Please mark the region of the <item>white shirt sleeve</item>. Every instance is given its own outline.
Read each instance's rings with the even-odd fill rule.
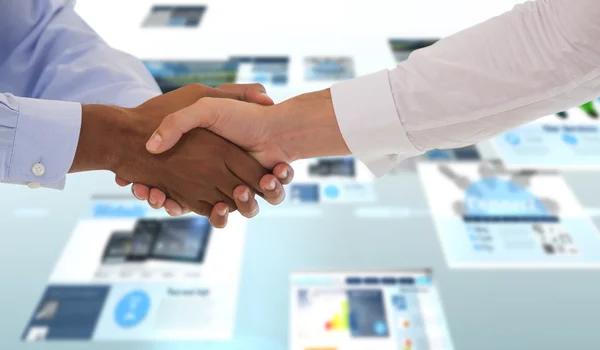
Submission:
[[[600,0],[536,0],[517,5],[510,11],[439,41],[432,46],[416,51],[393,71],[386,70],[334,85],[331,90],[335,112],[342,134],[351,152],[364,162],[377,175],[384,175],[399,161],[431,150],[464,147],[490,138],[532,120],[585,103],[600,96]]]

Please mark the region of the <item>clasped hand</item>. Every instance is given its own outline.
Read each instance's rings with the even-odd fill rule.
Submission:
[[[115,171],[119,185],[127,185],[133,182],[132,190],[138,199],[147,200],[152,207],[157,208],[164,206],[170,215],[179,215],[189,210],[209,217],[215,227],[225,227],[228,213],[237,208],[246,218],[258,214],[258,204],[254,198],[255,194],[261,195],[271,204],[280,204],[286,195],[282,185],[291,182],[294,172],[288,164],[295,160],[330,156],[342,156],[350,154],[337,122],[329,89],[300,95],[276,105],[267,95],[261,84],[242,85],[228,84],[215,89],[199,85],[190,85],[153,99],[133,110],[143,128],[143,141],[135,140],[135,147],[144,147],[144,156],[133,161],[137,174]]]
[[[152,99],[136,108],[128,110],[136,129],[132,134],[140,136],[131,140],[129,146],[133,153],[140,156],[130,158],[127,163],[113,169],[117,176],[116,183],[124,187],[133,182],[132,191],[138,199],[147,200],[154,209],[164,207],[170,215],[177,216],[192,211],[200,215],[209,216],[214,227],[226,226],[228,213],[238,209],[243,216],[252,217],[258,213],[258,204],[254,197],[256,193],[272,204],[280,204],[286,195],[282,185],[289,183],[293,177],[293,170],[287,163],[286,157],[267,157],[260,153],[249,153],[233,143],[203,128],[192,129],[194,125],[179,115],[188,113],[187,107],[192,106],[200,107],[205,104],[213,104],[225,99],[256,106],[273,104],[261,84],[239,85],[231,84],[213,88],[196,84],[192,84]],[[152,145],[160,144],[138,153],[152,134]]]

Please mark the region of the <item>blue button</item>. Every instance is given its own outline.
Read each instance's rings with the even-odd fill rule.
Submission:
[[[330,185],[324,188],[326,189],[324,190],[326,197],[333,199],[335,199],[339,197],[340,193],[340,191],[338,187],[333,185]]]
[[[375,277],[367,277],[363,279],[363,282],[366,284],[372,285],[380,283],[379,282],[379,278]]]
[[[520,144],[520,138],[517,134],[513,133],[507,133],[505,136],[505,141],[514,146],[516,146]]]
[[[398,281],[400,284],[407,285],[414,285],[415,283],[415,279],[411,277],[405,277],[403,278],[399,278]]]
[[[562,137],[563,142],[570,145],[577,145],[578,141],[576,137],[573,135],[568,133],[564,133]]]
[[[150,297],[145,291],[137,290],[126,294],[117,304],[114,314],[115,321],[121,328],[130,328],[135,326],[142,322],[146,317],[150,308]]]
[[[415,283],[418,285],[431,285],[432,283],[432,282],[431,278],[427,277],[419,277],[415,279]]]
[[[362,281],[360,277],[347,277],[346,280],[346,284],[355,285],[361,284]]]

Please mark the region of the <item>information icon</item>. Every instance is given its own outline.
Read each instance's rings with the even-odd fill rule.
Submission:
[[[327,198],[333,199],[337,199],[340,195],[340,191],[338,187],[334,185],[330,185],[326,187],[324,191]]]
[[[517,134],[513,133],[507,133],[505,136],[505,138],[506,142],[513,146],[517,146],[521,143],[521,139],[520,138]]]
[[[144,320],[148,313],[150,308],[150,298],[148,294],[141,290],[136,290],[125,295],[117,304],[114,315],[115,321],[121,328],[131,328],[136,326]]]

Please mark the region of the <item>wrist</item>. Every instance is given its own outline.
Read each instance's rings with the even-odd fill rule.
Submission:
[[[69,172],[75,172],[99,170],[109,170],[114,172],[123,165],[127,163],[127,144],[131,142],[132,137],[135,133],[134,125],[131,119],[132,114],[127,109],[114,106],[102,105],[82,105],[82,120],[78,144],[74,160]]]
[[[343,156],[351,154],[344,140],[339,127],[333,106],[330,90],[326,89],[301,95],[274,106],[277,122],[273,123],[273,132],[272,136],[291,160],[333,156]]]

